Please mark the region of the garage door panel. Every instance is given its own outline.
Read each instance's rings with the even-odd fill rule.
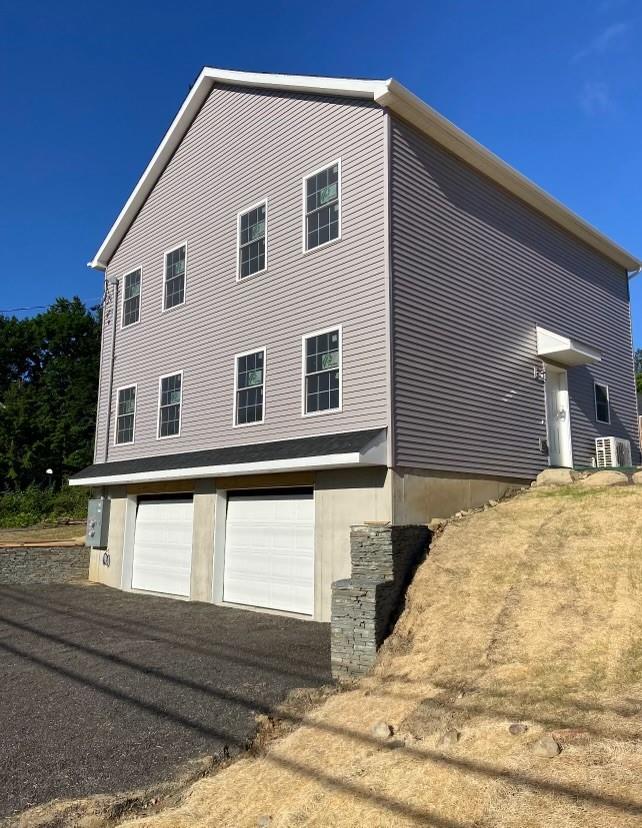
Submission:
[[[293,494],[229,497],[227,514],[224,589],[224,601],[307,614],[313,614],[314,554],[314,510],[312,494]]]
[[[155,501],[142,500],[138,505],[136,524],[132,578],[132,588],[186,597],[190,594],[192,538],[193,504],[191,500],[172,500],[167,499]]]

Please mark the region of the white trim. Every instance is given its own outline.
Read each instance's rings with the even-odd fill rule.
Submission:
[[[237,213],[237,230],[236,253],[236,282],[244,282],[256,276],[264,274],[268,271],[268,196]],[[241,217],[260,206],[265,204],[265,223],[264,236],[265,264],[264,268],[260,270],[242,277],[240,273],[240,227]]]
[[[265,422],[266,408],[266,385],[267,363],[267,346],[263,346],[240,353],[234,355],[234,379],[233,386],[234,390],[233,409],[233,420],[232,424],[234,428],[243,428],[262,424]],[[263,352],[263,380],[262,384],[263,390],[262,416],[261,420],[245,423],[237,423],[236,419],[237,413],[237,396],[238,388],[237,384],[238,376],[238,359],[242,357],[258,353]]]
[[[371,100],[383,107],[387,107],[517,196],[628,271],[638,271],[642,262],[622,248],[462,131],[392,78],[385,80],[363,80],[232,71],[205,67],[199,75],[149,163],[89,266],[104,270],[173,154],[216,83],[325,95],[333,95]]]
[[[122,285],[120,311],[120,330],[124,330],[132,328],[139,324],[141,320],[142,304],[143,267],[139,266],[129,270],[121,276]],[[126,280],[128,276],[132,275],[137,272],[140,272],[139,306],[138,319],[134,322],[124,325],[124,307],[126,284]]]
[[[610,400],[610,396],[609,385],[605,383],[594,381],[594,399],[595,417],[596,423],[605,424],[611,424]],[[597,386],[606,389],[607,404],[608,414],[608,420],[603,420],[599,419],[597,411],[597,403],[596,390]]]
[[[365,461],[364,454],[357,452],[276,460],[186,468],[168,471],[164,470],[115,475],[107,475],[102,477],[78,478],[69,481],[70,486],[81,486],[117,485],[122,483],[171,481],[175,480],[271,473],[321,469],[337,469],[358,466],[386,466],[385,443],[382,450]]]
[[[163,274],[162,285],[161,310],[163,313],[172,311],[186,304],[187,275],[188,263],[188,247],[187,240],[186,240],[163,252]],[[165,298],[166,278],[167,274],[166,265],[168,254],[185,247],[184,278],[183,301],[168,308],[165,307]]]
[[[135,445],[135,437],[136,417],[138,396],[137,393],[137,383],[132,383],[128,385],[119,387],[116,390],[116,402],[115,411],[114,430],[113,447]],[[127,390],[131,388],[135,388],[134,407],[134,413],[132,433],[132,440],[127,442],[119,443],[117,441],[118,425],[119,397],[121,391]]]
[[[332,414],[341,413],[343,409],[343,396],[342,392],[343,384],[343,327],[340,323],[302,336],[302,373],[301,396],[301,413],[302,417],[313,417]],[[322,411],[310,412],[306,412],[306,341],[310,338],[324,334],[333,332],[338,330],[339,338],[339,404],[338,408],[327,409]]]
[[[323,165],[303,176],[302,181],[302,253],[305,255],[311,254],[332,244],[339,242],[342,237],[342,160],[340,156],[339,158],[333,161]],[[307,209],[306,186],[307,181],[312,177],[328,169],[334,165],[338,165],[338,196],[337,200],[339,209],[338,236],[312,248],[307,249]]]
[[[184,379],[184,373],[182,369],[179,371],[175,371],[159,376],[158,385],[157,422],[157,429],[156,440],[162,440],[174,439],[181,436],[182,424],[183,401]],[[179,407],[179,428],[178,433],[170,435],[160,436],[160,408],[162,380],[177,375],[181,375],[181,387],[180,391],[181,395]]]

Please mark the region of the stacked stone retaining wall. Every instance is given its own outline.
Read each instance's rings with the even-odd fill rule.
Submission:
[[[428,528],[424,526],[365,525],[352,526],[350,540],[352,573],[351,578],[338,581],[332,585],[331,638],[332,672],[337,678],[361,675],[367,672],[374,662],[377,650],[390,632],[400,613],[406,589],[416,566],[428,547],[430,536]]]
[[[44,584],[63,583],[76,580],[86,579],[88,575],[90,553],[88,548],[80,546],[66,547],[23,547],[0,547],[0,584]]]

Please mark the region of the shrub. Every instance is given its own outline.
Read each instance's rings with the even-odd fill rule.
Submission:
[[[83,489],[72,488],[65,486],[59,491],[44,489],[32,485],[22,491],[16,492],[7,492],[0,495],[0,528],[21,528],[44,522],[63,522],[67,520],[82,519],[86,516],[87,502],[87,491]]]

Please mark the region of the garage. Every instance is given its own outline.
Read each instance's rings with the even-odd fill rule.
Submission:
[[[190,497],[140,498],[137,507],[132,576],[132,589],[141,590],[189,598],[191,569],[193,514],[193,501]]]
[[[229,492],[227,503],[223,596],[225,602],[311,615],[314,610],[314,502],[312,488],[286,490]]]

